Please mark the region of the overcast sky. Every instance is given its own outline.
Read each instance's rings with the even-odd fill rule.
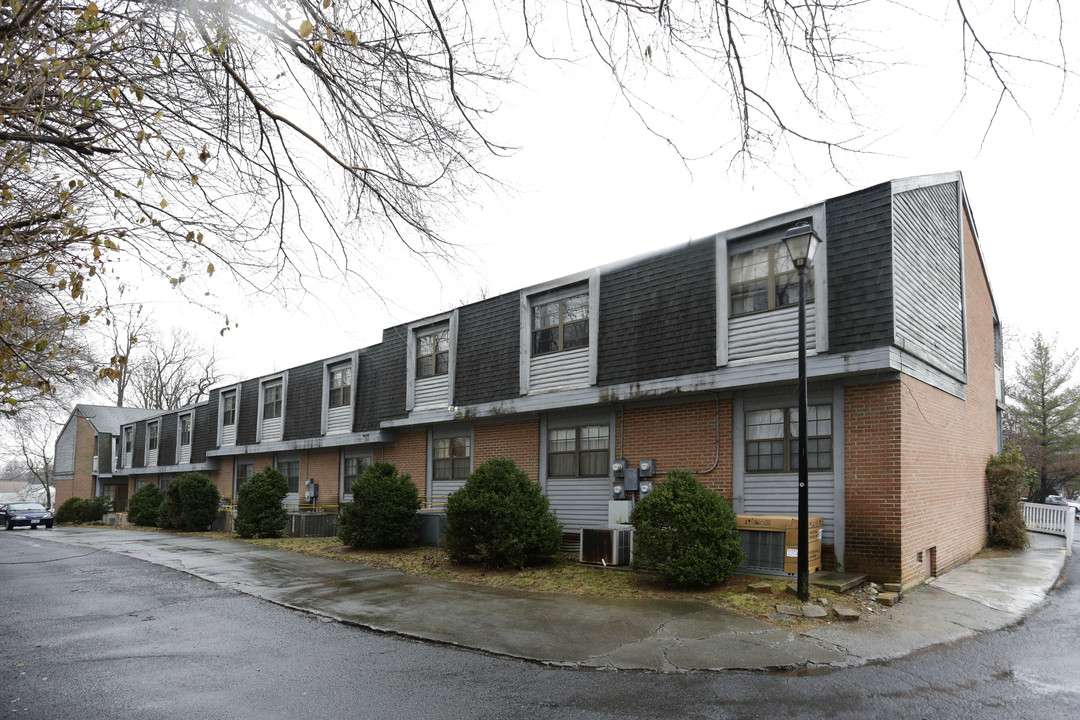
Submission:
[[[160,324],[180,323],[217,347],[229,373],[244,379],[379,342],[383,328],[434,314],[470,301],[687,241],[891,179],[958,170],[963,174],[998,311],[1005,324],[1018,333],[1058,335],[1063,349],[1080,347],[1074,290],[1080,238],[1071,210],[1080,199],[1080,137],[1076,124],[1077,93],[1072,86],[1062,92],[1060,74],[1036,73],[1018,78],[1027,115],[1006,103],[984,140],[996,95],[984,88],[969,86],[966,102],[959,104],[963,76],[956,28],[928,21],[891,36],[908,65],[896,64],[866,79],[861,105],[869,111],[869,134],[879,138],[865,155],[839,157],[843,177],[818,156],[803,152],[792,166],[781,161],[743,167],[730,165],[728,152],[686,166],[670,148],[642,125],[595,63],[562,65],[529,60],[521,66],[520,84],[502,94],[502,106],[486,127],[491,137],[520,147],[511,157],[490,159],[484,168],[511,187],[478,192],[473,205],[443,230],[446,238],[463,246],[458,263],[425,266],[390,242],[367,253],[368,278],[379,295],[342,283],[314,284],[315,295],[290,297],[286,306],[234,297],[219,285],[229,316],[240,326],[220,339],[217,321],[152,288],[141,288]],[[696,95],[692,84],[665,85],[657,73],[649,82],[674,116],[667,128],[693,152],[712,146],[728,121],[719,108]],[[1064,39],[1072,51],[1076,28],[1069,24]],[[214,283],[228,283],[227,274],[217,273]]]

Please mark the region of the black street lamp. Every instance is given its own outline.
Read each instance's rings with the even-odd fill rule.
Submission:
[[[797,579],[797,598],[804,603],[809,600],[809,504],[807,448],[807,421],[808,409],[806,355],[806,301],[805,296],[806,270],[812,261],[820,241],[809,222],[791,227],[782,238],[798,274],[799,285],[798,328],[799,437],[798,442],[798,542]]]

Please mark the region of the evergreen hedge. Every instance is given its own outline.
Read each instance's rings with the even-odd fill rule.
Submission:
[[[416,487],[409,474],[399,475],[396,467],[390,462],[375,462],[352,485],[353,501],[344,505],[339,522],[339,537],[343,544],[361,548],[381,548],[410,546],[416,543],[420,521],[418,513],[421,504]]]
[[[657,483],[652,492],[637,503],[629,519],[634,528],[634,568],[656,571],[665,583],[674,587],[708,587],[721,582],[734,573],[744,558],[734,512],[727,500],[718,493],[705,487],[688,471],[672,470],[664,482]]]
[[[280,537],[288,520],[288,514],[282,504],[288,492],[288,481],[282,473],[269,466],[251,475],[248,480],[241,485],[237,492],[237,506],[234,529],[242,538],[273,538]]]
[[[491,568],[519,568],[547,560],[557,553],[561,544],[562,527],[549,509],[549,502],[535,482],[510,459],[495,458],[478,467],[461,489],[451,494],[447,504],[445,536],[445,546],[451,561],[457,563],[478,563]]]
[[[128,502],[128,520],[133,524],[143,526],[158,526],[160,510],[164,497],[157,485],[152,483],[147,483],[133,493]]]
[[[207,531],[217,515],[220,503],[220,494],[216,486],[206,475],[199,473],[186,473],[173,480],[170,484],[164,500],[160,506],[159,527],[190,532],[200,532]]]

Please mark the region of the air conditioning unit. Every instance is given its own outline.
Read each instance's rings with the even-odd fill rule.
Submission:
[[[789,576],[797,576],[798,552],[798,520],[797,516],[751,515],[739,514],[736,519],[742,546],[746,558],[740,569],[753,572]],[[821,542],[823,519],[819,516],[811,516],[808,530],[808,549],[809,571],[821,570]]]
[[[580,533],[580,541],[579,562],[586,564],[607,565],[629,565],[631,553],[632,530],[617,528],[581,528]]]

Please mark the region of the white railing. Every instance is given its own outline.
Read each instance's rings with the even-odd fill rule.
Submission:
[[[1026,526],[1029,531],[1053,534],[1064,536],[1066,540],[1066,554],[1071,556],[1076,516],[1076,509],[1071,506],[1050,505],[1031,503],[1021,503]]]

